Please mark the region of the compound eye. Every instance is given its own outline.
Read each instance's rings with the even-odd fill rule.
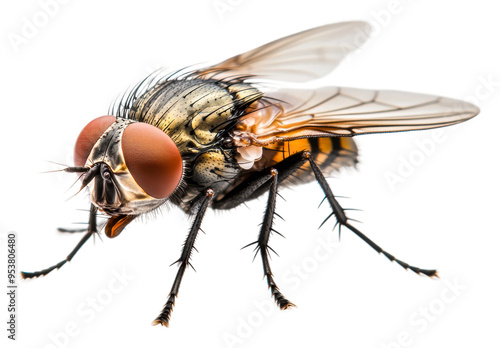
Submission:
[[[136,182],[146,193],[155,198],[159,199],[168,197],[177,187],[182,177],[183,165],[181,156],[177,147],[170,137],[159,129],[151,125],[144,123],[133,123],[125,128],[122,138],[122,149],[125,161],[130,173]]]
[[[75,166],[80,167],[84,166],[95,144],[99,139],[104,132],[116,121],[116,117],[107,115],[99,117],[93,120],[84,127],[77,139],[74,151],[74,158]]]

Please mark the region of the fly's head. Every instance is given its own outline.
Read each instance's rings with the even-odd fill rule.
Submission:
[[[183,169],[182,159],[178,149],[170,137],[159,129],[151,125],[111,116],[102,116],[90,122],[81,132],[76,143],[74,156],[76,167],[84,168],[84,173],[81,177],[83,187],[90,188],[91,202],[110,217],[105,228],[106,236],[115,238],[129,222],[139,215],[151,211],[163,204],[176,189],[181,181]]]

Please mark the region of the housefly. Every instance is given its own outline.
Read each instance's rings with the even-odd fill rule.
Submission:
[[[292,303],[280,291],[273,277],[269,260],[269,238],[272,233],[278,187],[291,184],[292,178],[299,178],[301,182],[316,181],[323,191],[332,211],[328,218],[335,216],[338,226],[349,229],[377,251],[406,269],[432,277],[437,276],[436,270],[414,267],[389,254],[354,227],[334,195],[325,177],[343,167],[354,166],[357,162],[358,150],[352,137],[361,134],[421,130],[453,125],[474,117],[480,111],[475,105],[449,98],[390,90],[374,90],[326,86],[318,89],[292,88],[265,89],[264,81],[305,82],[321,77],[332,71],[346,55],[360,46],[370,30],[365,22],[346,22],[322,26],[279,39],[209,67],[187,72],[182,70],[167,76],[150,75],[128,91],[112,105],[108,115],[94,119],[83,129],[76,142],[74,153],[75,165],[63,170],[80,174],[82,188],[89,188],[91,200],[89,223],[83,238],[65,260],[38,272],[22,272],[24,279],[48,274],[71,260],[85,242],[98,231],[96,216],[98,211],[109,217],[104,227],[105,235],[111,238],[117,237],[132,220],[165,204],[177,205],[194,218],[178,261],[179,268],[165,305],[153,324],[168,325],[184,272],[189,265],[194,244],[207,208],[230,209],[262,195],[267,196],[267,204],[258,238],[252,245],[261,257],[265,276],[273,298],[281,309],[292,307]]]

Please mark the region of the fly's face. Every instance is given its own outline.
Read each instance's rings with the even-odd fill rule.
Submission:
[[[163,204],[175,190],[181,181],[183,164],[179,151],[170,137],[154,126],[111,116],[102,116],[90,122],[82,131],[77,140],[75,148],[75,166],[84,168],[85,172],[81,177],[83,187],[87,186],[90,190],[92,203],[110,217],[106,226],[105,230],[107,237],[115,237],[122,231],[124,227],[138,215],[151,211]]]

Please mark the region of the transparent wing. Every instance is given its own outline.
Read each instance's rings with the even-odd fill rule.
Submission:
[[[281,140],[288,140],[306,137],[342,136],[351,136],[370,133],[392,132],[427,129],[447,126],[462,122],[473,117],[479,113],[479,109],[474,105],[460,100],[430,95],[398,91],[361,89],[338,87],[326,87],[316,90],[283,89],[273,93],[265,94],[268,98],[255,107],[254,111],[243,117],[237,129],[243,139],[251,139],[254,144],[269,144]]]
[[[242,54],[230,58],[201,72],[202,73],[218,72],[218,76],[243,75],[251,75],[266,79],[293,82],[304,82],[324,76],[333,70],[345,56],[363,44],[369,36],[370,28],[367,22],[352,21],[332,24],[319,27],[308,30],[279,39]]]

